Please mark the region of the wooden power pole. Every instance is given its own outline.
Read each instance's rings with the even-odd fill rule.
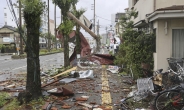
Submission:
[[[99,36],[100,35],[99,32],[99,28],[100,28],[99,24],[99,20],[98,19],[97,28],[97,35]]]
[[[22,22],[21,9],[21,0],[19,0],[19,26],[22,33]],[[22,37],[24,37],[20,35],[20,54],[21,54],[25,53],[23,51],[23,42]]]
[[[55,27],[55,31],[54,29],[55,35],[55,41],[56,51],[57,49],[57,40],[56,27],[56,5],[55,3],[54,11],[54,15]]]
[[[48,1],[48,49],[50,53],[51,45],[50,32],[50,28],[49,17],[49,0]]]
[[[95,32],[95,0],[94,1],[94,34]]]

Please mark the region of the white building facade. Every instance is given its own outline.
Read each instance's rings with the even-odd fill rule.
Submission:
[[[169,65],[168,66],[167,58],[176,58],[176,59],[180,58],[184,58],[184,48],[183,50],[184,44],[184,15],[184,11],[183,13],[184,7],[184,0],[129,0],[129,10],[135,9],[138,15],[137,17],[133,19],[134,23],[134,27],[142,30],[143,29],[147,31],[145,32],[151,32],[155,33],[156,37],[156,50],[154,54],[154,69],[156,70],[162,68],[166,71]]]

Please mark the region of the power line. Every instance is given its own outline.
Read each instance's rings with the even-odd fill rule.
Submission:
[[[6,0],[8,7],[11,13],[13,18],[17,25],[18,23],[16,15],[13,14],[15,14],[14,9],[11,10],[10,6],[7,0]],[[11,2],[13,1],[8,1]],[[11,4],[11,3],[10,2],[10,4]]]
[[[98,17],[105,20],[114,22],[114,21],[101,17],[96,15]]]

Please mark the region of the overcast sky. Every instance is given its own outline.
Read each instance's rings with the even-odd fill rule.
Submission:
[[[123,12],[125,11],[124,9],[128,7],[128,0],[96,0],[96,4],[95,2],[96,8],[96,23],[99,19],[100,27],[100,34],[105,33],[105,27],[109,27],[111,24],[111,15],[119,12]],[[86,9],[86,12],[84,14],[89,20],[93,19],[94,10],[93,12],[92,8],[93,9],[94,0],[79,0],[79,2],[77,4],[77,9],[82,8]],[[7,4],[6,0],[1,0],[0,7],[0,27],[4,25],[4,19],[3,8],[8,5]],[[54,19],[54,5],[52,4],[52,0],[50,0],[50,18],[53,19]],[[57,8],[57,15],[56,13],[57,19],[57,24],[61,23],[60,22],[60,10],[61,9]],[[13,2],[16,0],[12,0]],[[84,33],[83,33],[84,35],[86,34]],[[88,36],[88,34],[85,35]],[[7,0],[8,1],[10,0]]]

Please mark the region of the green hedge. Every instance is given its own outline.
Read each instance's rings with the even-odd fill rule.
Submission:
[[[53,50],[51,50],[51,52],[46,51],[46,49],[40,49],[40,56],[45,55],[53,54],[63,52],[63,48],[58,49],[56,50],[57,49]],[[23,55],[12,55],[11,58],[14,59],[23,59],[27,57],[26,54],[21,54]]]

